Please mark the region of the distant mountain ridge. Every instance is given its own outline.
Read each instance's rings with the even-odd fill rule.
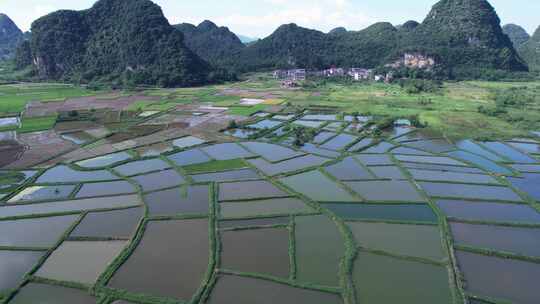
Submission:
[[[3,60],[11,58],[14,56],[17,46],[23,41],[24,37],[23,33],[12,20],[11,20],[9,16],[0,13],[0,60]]]
[[[514,24],[507,24],[503,26],[503,32],[509,37],[513,44],[516,49],[520,47],[530,39],[531,37],[524,28],[518,25]]]
[[[31,43],[20,46],[19,62],[33,64],[39,76],[44,79],[65,80],[86,82],[99,81],[123,84],[141,84],[170,86],[202,84],[212,80],[228,78],[231,72],[248,72],[281,68],[323,69],[332,66],[406,70],[426,67],[441,77],[456,78],[471,78],[496,70],[515,72],[528,71],[527,63],[520,57],[508,35],[504,33],[494,8],[485,0],[441,0],[435,4],[423,22],[409,21],[397,27],[387,22],[379,22],[359,31],[337,28],[328,33],[301,27],[293,23],[282,25],[269,36],[246,45],[226,27],[220,27],[208,20],[196,26],[188,23],[171,26],[158,6],[149,0],[98,0],[91,9],[80,11],[59,11],[43,17],[33,22]],[[535,45],[531,41],[521,54],[534,64]]]
[[[519,52],[524,59],[528,64],[532,71],[540,72],[540,25],[531,38],[526,42],[519,48]]]
[[[236,54],[245,48],[245,44],[233,33],[226,27],[219,27],[211,21],[205,20],[197,26],[186,23],[173,26],[183,33],[186,46],[203,59],[217,66],[222,66],[230,63],[229,59]]]

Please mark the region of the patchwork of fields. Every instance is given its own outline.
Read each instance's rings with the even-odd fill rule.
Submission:
[[[120,304],[125,303],[347,303],[532,303],[540,302],[534,278],[540,276],[540,139],[533,134],[505,141],[469,140],[451,141],[438,133],[412,127],[407,120],[398,121],[385,130],[377,130],[378,117],[289,111],[284,107],[275,112],[258,112],[221,134],[232,115],[226,109],[201,115],[219,127],[198,134],[188,131],[199,123],[201,106],[186,109],[151,115],[141,123],[160,124],[188,123],[183,133],[158,133],[104,139],[78,147],[37,166],[1,171],[0,240],[0,302],[18,304],[35,302]]]

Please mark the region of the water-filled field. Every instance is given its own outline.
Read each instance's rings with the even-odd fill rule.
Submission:
[[[370,125],[367,120],[354,128],[347,127],[353,119],[331,114],[278,114],[262,113],[247,127],[257,129],[258,138],[211,142],[192,135],[178,138],[163,153],[142,155],[131,149],[27,170],[2,172],[5,182],[0,203],[0,303],[97,303],[101,304],[208,303],[331,303],[354,304],[358,303],[459,304],[540,303],[536,285],[540,272],[539,143],[535,139],[482,142],[467,140],[455,142],[421,130],[402,126],[367,136],[356,131]],[[295,145],[295,135],[288,130],[300,125],[313,129],[312,136],[302,146]],[[281,135],[266,137],[281,128]]]

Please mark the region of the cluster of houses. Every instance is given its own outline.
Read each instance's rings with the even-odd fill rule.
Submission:
[[[351,77],[354,81],[368,80],[372,79],[376,81],[386,81],[387,76],[381,75],[374,75],[373,70],[362,68],[339,68],[333,67],[328,69],[316,71],[318,70],[309,71],[305,69],[277,70],[273,72],[274,79],[282,80],[284,86],[295,86],[297,82],[304,81],[309,77],[326,78],[339,77]]]

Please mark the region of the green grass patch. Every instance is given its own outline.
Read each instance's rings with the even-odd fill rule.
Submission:
[[[98,94],[98,92],[89,90],[84,88],[71,85],[59,84],[10,84],[8,85],[0,85],[0,113],[18,113],[24,110],[27,103],[34,101],[62,101],[68,98],[74,97],[91,96]]]
[[[248,167],[246,163],[243,159],[236,159],[232,160],[218,161],[207,162],[207,163],[191,165],[182,168],[189,174],[193,174],[209,172],[218,172],[239,169]]]
[[[53,128],[56,122],[57,116],[48,116],[44,117],[23,118],[22,121],[21,128],[17,130],[20,133],[25,133],[41,131],[48,130]]]

